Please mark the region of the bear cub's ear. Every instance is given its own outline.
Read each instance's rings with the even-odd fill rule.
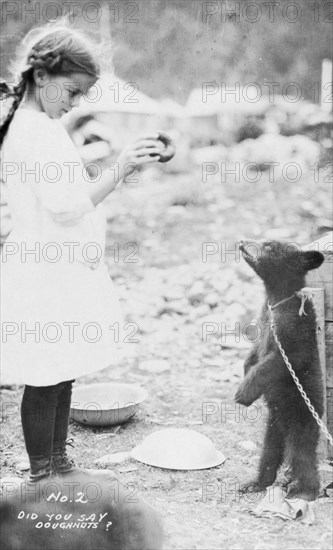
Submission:
[[[302,262],[304,267],[307,271],[312,270],[317,268],[323,263],[324,259],[325,259],[323,254],[317,251],[306,251],[302,253]]]

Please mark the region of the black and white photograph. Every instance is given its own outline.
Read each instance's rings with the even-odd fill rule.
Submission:
[[[333,226],[332,208],[333,120],[332,112],[333,0],[0,0],[0,292],[1,349],[0,360],[0,545],[2,550],[275,550],[331,550],[333,546]]]

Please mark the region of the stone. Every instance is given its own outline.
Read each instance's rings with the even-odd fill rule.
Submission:
[[[153,373],[162,373],[170,370],[171,369],[169,361],[165,360],[161,360],[151,359],[153,360],[148,360],[142,361],[139,365],[139,369],[142,370]]]
[[[215,292],[211,292],[207,294],[204,299],[204,303],[210,306],[210,307],[214,307],[218,305],[221,301],[221,300],[220,296],[216,293]]]
[[[16,465],[16,469],[20,471],[26,471],[30,469],[30,465],[29,462],[25,461],[21,461]]]
[[[257,449],[257,447],[255,443],[249,440],[245,440],[238,443],[242,448],[248,451],[256,451]]]

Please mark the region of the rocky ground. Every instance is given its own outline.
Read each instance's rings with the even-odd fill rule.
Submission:
[[[133,419],[120,427],[90,428],[71,422],[70,432],[75,441],[75,454],[81,464],[87,467],[94,467],[94,461],[108,454],[129,451],[147,435],[164,427],[187,427],[208,436],[226,458],[225,463],[215,469],[196,471],[174,471],[155,469],[130,459],[110,466],[125,484],[133,484],[142,496],[158,509],[164,521],[166,535],[165,550],[273,549],[278,548],[328,550],[332,540],[332,498],[320,498],[315,505],[316,523],[310,527],[297,522],[253,517],[250,512],[264,495],[240,497],[236,487],[254,474],[260,453],[266,410],[263,404],[248,411],[234,404],[233,395],[242,376],[242,364],[250,342],[244,327],[254,319],[262,300],[263,290],[260,282],[241,258],[236,244],[242,237],[286,239],[303,245],[320,237],[328,230],[330,217],[329,183],[325,170],[316,181],[312,169],[303,170],[303,178],[295,184],[280,179],[270,183],[267,173],[256,183],[230,176],[223,183],[220,172],[203,180],[201,167],[193,165],[176,172],[170,167],[152,168],[138,175],[138,181],[113,194],[108,201],[107,261],[122,302],[126,321],[136,327],[133,341],[126,344],[126,358],[120,364],[79,381],[111,381],[135,383],[147,389],[149,396]],[[3,401],[15,404],[2,419],[1,439],[3,452],[2,475],[26,475],[22,468],[26,459],[18,410],[22,388],[13,387],[2,389]],[[221,332],[222,327],[233,332],[226,337]],[[206,334],[207,324],[214,329]]]

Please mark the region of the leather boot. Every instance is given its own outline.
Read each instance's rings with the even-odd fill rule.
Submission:
[[[68,456],[66,446],[69,445],[73,447],[73,439],[66,440],[54,442],[52,456],[52,473],[56,475],[61,475],[69,473],[76,473],[79,469],[75,465],[74,461]]]
[[[52,459],[51,468],[52,466],[52,475],[61,475],[59,476],[71,475],[90,474],[94,476],[96,472],[101,473],[101,470],[90,469],[77,467],[72,459],[68,456],[66,446],[69,445],[73,448],[73,439],[69,439],[65,441],[60,441],[54,442],[53,448]],[[110,475],[110,472],[107,473]]]
[[[30,483],[36,483],[43,479],[48,478],[51,474],[51,457],[43,456],[33,456],[29,455],[30,469],[30,473],[27,482]]]

